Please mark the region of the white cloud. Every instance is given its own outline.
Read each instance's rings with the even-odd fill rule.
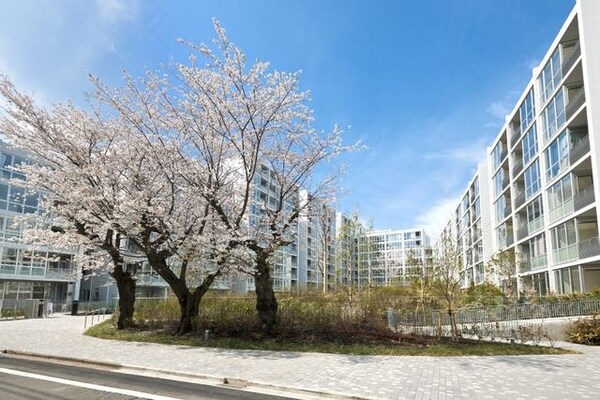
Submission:
[[[434,243],[453,216],[454,211],[459,202],[459,193],[456,196],[448,197],[438,201],[431,207],[421,214],[416,216],[415,219],[417,226],[422,227]]]
[[[485,137],[480,139],[462,146],[451,148],[447,148],[431,153],[427,153],[423,155],[423,159],[428,160],[442,160],[453,161],[462,163],[477,164],[485,160],[486,154],[486,149],[489,143]]]
[[[118,59],[118,47],[126,34],[126,29],[139,19],[141,9],[139,1],[114,0],[90,2],[52,1],[30,1],[24,0],[17,2],[0,2],[0,13],[3,17],[3,22],[0,26],[0,73],[8,74],[20,89],[35,93],[38,100],[46,100],[39,97],[41,93],[49,94],[52,100],[62,100],[66,97],[80,96],[84,90],[88,89],[87,71],[98,72],[100,62],[106,62],[107,55],[117,58],[115,62],[116,68],[122,63]]]
[[[510,110],[507,105],[505,101],[495,101],[489,106],[487,110],[490,114],[496,118],[500,119],[504,119],[507,114],[508,114]]]

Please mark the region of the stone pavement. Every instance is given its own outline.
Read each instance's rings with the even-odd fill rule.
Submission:
[[[54,315],[45,319],[0,321],[0,351],[7,350],[165,371],[202,377],[237,379],[261,385],[304,390],[349,397],[374,399],[600,399],[600,348],[561,343],[556,345],[580,351],[584,354],[552,356],[503,356],[491,357],[471,356],[467,357],[361,356],[305,353],[215,349],[103,340],[83,335],[83,316]]]

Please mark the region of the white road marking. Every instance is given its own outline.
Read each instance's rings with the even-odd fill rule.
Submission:
[[[95,390],[138,397],[150,400],[181,400],[181,399],[170,397],[130,390],[111,387],[76,381],[54,377],[30,373],[22,371],[0,368],[0,373],[24,377],[52,382]]]

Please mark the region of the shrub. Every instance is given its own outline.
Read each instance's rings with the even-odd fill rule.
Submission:
[[[600,344],[600,319],[597,313],[591,318],[583,319],[575,322],[567,332],[568,335],[571,342],[576,343],[590,345],[596,345]]]

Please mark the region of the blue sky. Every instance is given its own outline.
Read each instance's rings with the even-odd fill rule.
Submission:
[[[214,37],[210,18],[219,19],[233,41],[252,59],[269,60],[273,68],[290,71],[302,70],[301,86],[311,90],[317,128],[328,129],[335,123],[353,126],[348,133],[348,141],[361,140],[369,149],[344,157],[348,172],[344,178],[345,194],[339,199],[339,208],[348,212],[358,205],[365,220],[371,219],[376,228],[405,228],[423,226],[432,231],[442,226],[493,139],[531,76],[531,68],[540,61],[574,4],[574,0],[427,0],[417,1],[293,0],[120,1],[17,0],[0,2],[0,73],[10,75],[16,84],[45,102],[61,101],[68,97],[81,102],[83,91],[88,90],[87,71],[92,72],[109,84],[119,84],[122,68],[135,75],[173,61],[185,61],[188,51],[175,40],[181,38],[195,42],[211,42]]]

